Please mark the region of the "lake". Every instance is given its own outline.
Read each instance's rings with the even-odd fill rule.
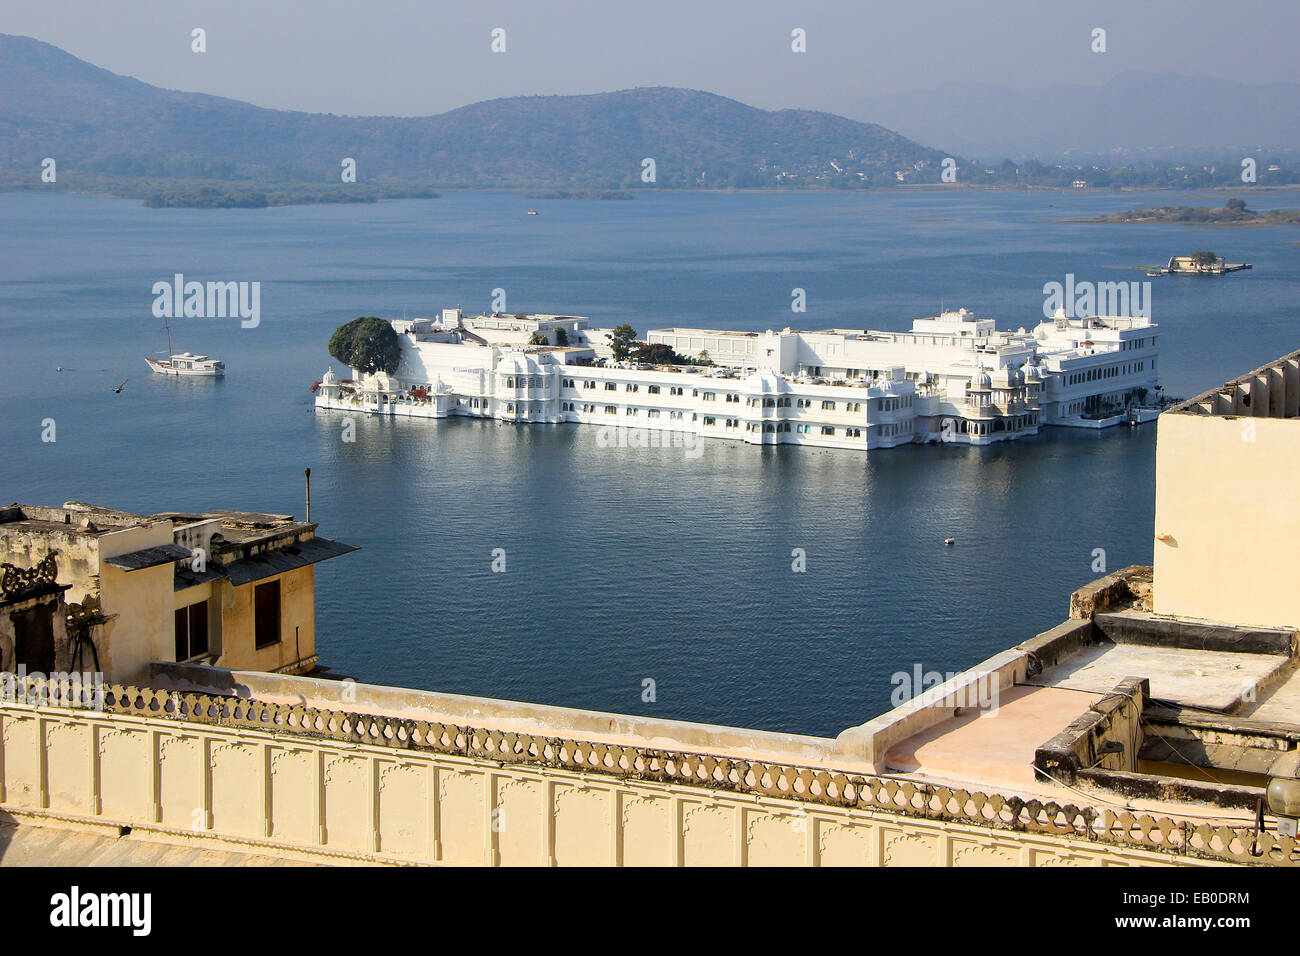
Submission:
[[[914,318],[964,306],[1006,328],[1031,327],[1042,316],[1044,282],[1146,280],[1133,269],[1203,248],[1256,268],[1219,279],[1164,277],[1150,281],[1165,391],[1186,397],[1300,347],[1300,226],[1238,230],[1050,221],[1160,204],[1221,205],[1222,195],[639,193],[634,201],[541,201],[506,193],[448,193],[442,199],[252,210],[150,210],[127,200],[1,195],[0,499],[47,505],[74,499],[138,511],[236,509],[303,514],[303,468],[312,468],[312,516],[323,534],[364,548],[317,567],[317,646],[323,664],[367,682],[830,736],[887,708],[894,672],[961,670],[1064,619],[1070,591],[1093,578],[1099,548],[1109,569],[1151,561],[1155,426],[1093,433],[1048,428],[1036,439],[982,448],[931,445],[863,453],[708,441],[699,458],[675,449],[600,448],[595,427],[359,419],[354,443],[342,442],[337,415],[314,413],[309,387],[325,370],[331,330],[357,315],[432,315],[446,305],[488,311],[495,288],[506,290],[507,310],[589,315],[594,326],[698,325],[726,329],[861,327],[906,330]],[[225,381],[179,381],[151,375],[142,358],[167,347],[150,289],[179,271],[188,279],[261,282],[261,324],[243,329],[237,319],[174,319],[175,348],[220,356],[229,368]],[[1251,200],[1258,209],[1296,206],[1294,196]],[[806,290],[807,313],[791,314],[792,288]],[[505,549],[506,573],[491,571],[493,550]],[[55,419],[57,441],[42,442],[43,420]],[[806,573],[792,571],[793,550],[806,552]]]

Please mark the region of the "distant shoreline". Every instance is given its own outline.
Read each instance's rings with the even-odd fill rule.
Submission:
[[[372,203],[393,199],[438,198],[447,193],[506,193],[531,201],[627,201],[648,193],[727,195],[837,195],[876,196],[949,193],[961,195],[1020,193],[1052,194],[1086,201],[1124,194],[1163,193],[1194,196],[1238,194],[1248,191],[1240,187],[1121,187],[1083,190],[1047,185],[917,184],[855,189],[811,186],[769,187],[639,187],[617,188],[505,185],[447,185],[399,182],[361,183],[271,183],[240,180],[136,180],[94,177],[81,182],[48,184],[0,178],[0,193],[46,193],[135,200],[151,208],[252,209],[286,206]],[[1261,218],[1228,222],[1163,220],[1171,224],[1243,227],[1294,224],[1291,219],[1278,220]],[[1042,221],[1085,223],[1161,222],[1155,219],[1122,219],[1112,216],[1048,219]],[[1300,193],[1299,184],[1249,186],[1249,193]],[[1300,210],[1274,210],[1279,213],[1300,215]]]

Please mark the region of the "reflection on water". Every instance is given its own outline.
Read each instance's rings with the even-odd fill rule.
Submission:
[[[1170,393],[1188,395],[1295,348],[1300,316],[1299,228],[1220,231],[1039,222],[1083,201],[1063,196],[826,196],[642,194],[633,202],[557,202],[530,220],[522,196],[450,194],[441,200],[259,210],[151,210],[123,201],[0,195],[8,228],[0,238],[0,441],[0,497],[50,504],[74,498],[136,510],[227,508],[303,514],[303,468],[312,467],[313,515],[325,533],[365,549],[317,568],[318,646],[325,664],[372,682],[828,735],[887,707],[894,671],[960,669],[1058,622],[1101,547],[1110,568],[1151,560],[1154,426],[1097,433],[1048,430],[1036,439],[979,449],[941,445],[862,453],[706,441],[698,458],[675,448],[602,447],[597,427],[357,419],[354,443],[342,441],[342,413],[314,413],[308,388],[323,373],[330,331],[358,314],[427,315],[447,304],[486,309],[493,288],[506,288],[510,308],[590,314],[597,325],[741,327],[907,327],[913,317],[962,304],[1012,327],[1036,322],[1047,280],[1128,278],[1118,269],[1205,247],[1256,269],[1212,282],[1160,280],[1153,285],[1162,377]],[[177,272],[197,280],[262,281],[262,324],[241,330],[238,320],[173,320],[176,341],[227,363],[224,380],[152,376],[142,358],[159,348],[151,285]],[[1091,198],[1079,215],[1178,201],[1168,195]],[[808,313],[789,313],[791,288],[807,289]],[[44,418],[57,420],[57,442],[40,442]],[[643,679],[655,680],[656,701],[641,700]],[[506,571],[492,572],[493,550],[504,549]]]

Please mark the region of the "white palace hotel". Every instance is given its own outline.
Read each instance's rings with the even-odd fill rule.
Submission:
[[[1042,425],[1096,428],[1154,418],[1157,397],[1156,326],[1142,317],[1055,318],[1015,332],[996,331],[993,319],[979,319],[965,309],[914,321],[910,333],[840,329],[749,332],[678,328],[651,330],[645,343],[660,343],[693,360],[705,353],[713,365],[654,365],[613,359],[607,329],[592,329],[584,317],[548,315],[464,315],[459,308],[444,310],[440,319],[392,320],[401,344],[401,362],[394,373],[359,374],[341,381],[331,368],[314,388],[316,408],[427,418],[471,416],[523,423],[579,423],[677,432],[758,444],[799,444],[865,450],[933,440],[985,444],[1036,434]]]

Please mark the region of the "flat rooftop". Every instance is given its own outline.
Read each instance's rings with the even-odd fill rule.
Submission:
[[[146,527],[169,521],[176,527],[208,520],[219,520],[222,536],[231,543],[246,544],[301,532],[314,531],[316,524],[296,521],[292,515],[220,510],[197,513],[193,512],[169,511],[145,515],[69,500],[61,508],[14,503],[0,510],[0,532],[14,532],[35,534],[72,533],[87,536],[97,536],[132,528]]]

